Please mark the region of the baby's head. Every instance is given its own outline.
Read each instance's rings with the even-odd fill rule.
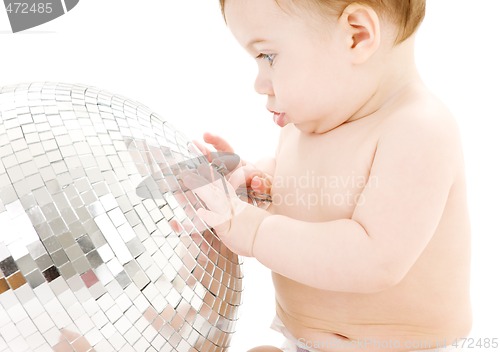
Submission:
[[[327,20],[327,21],[333,17],[340,16],[347,7],[354,3],[367,5],[374,9],[379,15],[392,22],[398,29],[395,44],[399,43],[405,40],[412,35],[413,35],[422,21],[425,15],[426,0],[325,0],[274,0],[279,6],[298,9],[313,12]],[[220,0],[221,11],[225,14],[225,3],[231,0]]]
[[[220,0],[222,11],[229,27],[237,40],[258,61],[259,71],[255,84],[257,92],[268,96],[268,109],[274,113],[275,121],[281,126],[292,122],[303,131],[321,133],[328,131],[347,121],[352,121],[368,115],[379,108],[398,87],[415,75],[413,57],[414,34],[425,16],[425,0]]]

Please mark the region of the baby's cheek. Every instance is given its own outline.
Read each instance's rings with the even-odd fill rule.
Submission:
[[[296,114],[300,112],[303,108],[303,104],[309,101],[309,90],[313,88],[308,86],[307,82],[303,82],[302,80],[290,79],[286,79],[280,84],[276,84],[274,88],[274,92],[276,97],[277,103],[276,109],[283,109],[279,112],[284,112],[288,114]]]

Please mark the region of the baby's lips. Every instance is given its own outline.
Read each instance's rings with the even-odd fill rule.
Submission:
[[[283,127],[289,123],[288,118],[287,118],[285,113],[274,113],[273,119],[274,121],[279,127]]]
[[[275,111],[269,108],[267,110],[273,114],[273,120],[278,126],[283,127],[289,123],[289,121],[287,117],[285,112],[281,112]]]

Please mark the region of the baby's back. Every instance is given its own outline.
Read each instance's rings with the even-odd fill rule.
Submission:
[[[276,159],[272,212],[311,222],[318,222],[352,218],[357,205],[364,203],[363,192],[366,187],[377,187],[380,180],[371,177],[371,169],[381,136],[398,132],[398,127],[408,119],[418,119],[419,114],[432,114],[440,126],[448,124],[455,146],[449,160],[457,170],[438,224],[431,239],[414,264],[401,281],[387,289],[374,293],[335,292],[309,287],[274,273],[273,278],[276,290],[277,313],[289,331],[296,337],[323,351],[347,351],[351,349],[339,345],[339,341],[360,340],[366,345],[351,345],[352,350],[375,351],[408,351],[429,348],[431,343],[449,344],[468,333],[471,325],[471,313],[469,297],[470,235],[463,161],[458,132],[453,119],[445,108],[429,94],[420,92],[382,112],[340,126],[323,135],[304,134],[292,125],[285,127]],[[420,162],[409,155],[406,163]]]

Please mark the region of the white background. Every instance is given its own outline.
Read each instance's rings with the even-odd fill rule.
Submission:
[[[220,15],[217,0],[82,0],[73,10],[58,19],[30,30],[15,34],[11,34],[6,12],[0,8],[0,85],[39,81],[57,81],[95,86],[143,103],[162,116],[191,138],[199,139],[205,130],[224,135],[245,159],[252,161],[273,153],[278,131],[265,107],[265,99],[253,92],[253,80],[257,69],[253,61],[235,42]],[[469,200],[473,234],[472,294],[475,322],[472,337],[500,337],[500,257],[499,253],[500,220],[500,156],[500,71],[499,28],[500,0],[428,0],[428,12],[417,41],[417,60],[422,75],[431,89],[444,100],[455,115],[461,128],[467,167]],[[268,328],[274,314],[274,300],[269,271],[254,260],[249,258],[244,264],[246,289],[237,332],[232,341],[232,351],[239,352],[261,344],[281,344],[281,337]]]

